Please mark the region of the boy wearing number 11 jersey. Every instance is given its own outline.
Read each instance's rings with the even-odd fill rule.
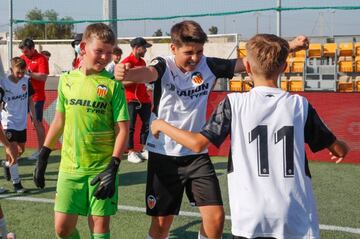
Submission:
[[[228,168],[228,181],[230,205],[232,221],[232,233],[235,239],[246,238],[274,238],[281,239],[320,238],[316,207],[311,184],[311,177],[306,158],[304,143],[307,143],[313,152],[328,148],[334,158],[338,158],[337,162],[341,161],[348,151],[347,145],[337,139],[321,120],[315,110],[305,98],[298,95],[292,95],[278,88],[276,84],[278,77],[286,67],[286,59],[290,48],[286,41],[274,35],[260,34],[249,40],[246,47],[248,55],[245,65],[247,72],[254,81],[255,87],[248,93],[237,93],[229,94],[218,106],[209,120],[200,133],[194,133],[178,129],[162,120],[154,120],[151,126],[152,134],[156,137],[163,133],[195,152],[201,151],[207,147],[210,142],[219,147],[227,135],[231,134],[231,149]]]

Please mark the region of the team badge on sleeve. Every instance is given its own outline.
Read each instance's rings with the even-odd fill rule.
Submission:
[[[160,62],[156,59],[154,59],[150,62],[149,66],[154,66],[158,64]]]
[[[101,97],[103,97],[107,94],[108,90],[108,88],[104,85],[98,85],[97,88],[97,95]]]
[[[149,209],[153,209],[155,207],[156,203],[156,199],[153,195],[149,195],[147,198],[147,204],[149,208]]]
[[[203,80],[202,76],[200,72],[196,72],[194,73],[193,73],[191,77],[192,79],[193,84],[197,86],[201,85],[203,84]]]

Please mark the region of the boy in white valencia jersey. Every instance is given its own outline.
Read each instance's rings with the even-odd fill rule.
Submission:
[[[289,47],[286,41],[274,35],[260,34],[249,40],[246,47],[248,54],[248,58],[245,64],[247,72],[254,81],[255,87],[248,93],[237,93],[229,94],[218,106],[209,120],[200,133],[194,133],[179,129],[161,119],[153,121],[151,128],[154,138],[163,137],[162,133],[195,152],[201,152],[208,146],[210,142],[219,147],[228,135],[231,134],[231,151],[229,156],[228,175],[229,198],[232,222],[232,233],[234,238],[269,238],[286,239],[319,238],[319,226],[311,183],[311,177],[306,158],[304,143],[307,143],[313,152],[328,148],[335,158],[339,158],[337,162],[341,161],[348,151],[347,145],[343,142],[338,140],[322,121],[315,110],[304,97],[297,95],[292,95],[279,89],[276,84],[278,78],[285,68]]]
[[[25,149],[26,137],[27,118],[28,108],[30,111],[31,115],[34,116],[34,105],[31,96],[34,92],[29,81],[29,77],[25,75],[26,67],[25,61],[19,57],[14,57],[11,61],[11,74],[0,80],[0,87],[3,92],[2,97],[3,101],[1,115],[1,121],[6,137],[16,150],[17,157],[20,157],[23,153]],[[5,177],[9,180],[11,179],[14,187],[14,191],[18,193],[23,193],[27,190],[23,188],[18,170],[18,164],[16,163],[9,167],[9,166],[4,160],[3,165],[5,172]],[[33,117],[32,118],[35,127],[38,127],[38,121]],[[10,155],[6,155],[7,159]]]
[[[171,30],[171,50],[174,56],[154,58],[149,67],[128,69],[129,66],[118,64],[115,69],[115,77],[119,80],[138,82],[154,82],[153,101],[154,106],[151,121],[157,118],[164,120],[181,129],[195,132],[199,132],[205,123],[208,97],[218,77],[232,78],[233,74],[245,70],[242,59],[224,59],[207,57],[202,54],[207,37],[199,24],[193,21],[184,21],[174,25]],[[179,212],[184,190],[191,204],[198,207],[202,217],[202,224],[197,238],[221,238],[223,228],[224,214],[219,184],[214,168],[206,149],[196,152],[184,147],[169,137],[162,135],[157,139],[149,134],[146,146],[149,152],[146,198],[147,214],[153,217],[147,239],[162,239],[167,238],[173,219]],[[307,47],[307,39],[303,36],[298,38],[292,45],[294,49]]]

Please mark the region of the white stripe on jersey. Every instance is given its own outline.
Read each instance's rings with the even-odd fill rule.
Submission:
[[[0,80],[0,87],[2,87],[5,93],[3,99],[5,103],[2,111],[1,112],[1,122],[5,130],[6,129],[12,129],[20,131],[26,129],[27,124],[27,120],[29,87],[29,77],[25,76],[16,83],[10,80],[9,75]]]
[[[298,95],[292,95],[277,88],[263,87],[256,87],[249,92],[242,94],[237,93],[228,95],[231,107],[231,143],[233,171],[228,174],[229,197],[232,221],[232,231],[234,235],[250,238],[259,237],[273,237],[281,239],[319,238],[319,227],[315,203],[310,178],[306,175],[305,166],[304,131],[308,109],[308,103],[306,99]]]

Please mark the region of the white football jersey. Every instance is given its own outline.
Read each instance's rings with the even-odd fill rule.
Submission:
[[[153,113],[150,119],[150,124],[154,118],[162,119],[176,127],[194,132],[200,132],[206,121],[206,113],[208,97],[215,83],[216,79],[222,77],[231,78],[233,77],[236,60],[228,60],[216,58],[210,58],[203,56],[194,71],[183,73],[175,64],[174,56],[170,56],[165,58],[156,58],[149,64],[157,69],[159,77],[154,83],[153,100]],[[177,143],[169,137],[162,134],[158,139],[154,138],[152,134],[149,134],[147,140],[147,149],[152,152],[172,156],[183,156],[196,154],[189,149]],[[206,150],[200,153],[206,153]]]
[[[1,122],[4,129],[11,129],[19,131],[26,129],[27,124],[28,102],[28,97],[33,94],[33,91],[30,83],[29,82],[29,77],[25,76],[16,83],[10,80],[9,75],[0,80],[0,86],[3,90],[4,94],[3,97],[3,107],[1,113]]]
[[[262,86],[253,88],[250,92],[229,94],[219,105],[205,126],[201,133],[218,147],[230,133],[231,137],[231,149],[228,168],[228,183],[233,235],[249,238],[262,237],[273,237],[279,239],[319,238],[319,227],[315,201],[311,184],[311,177],[305,153],[304,143],[308,144],[313,151],[318,151],[331,145],[337,139],[323,123],[315,111],[305,98],[298,95],[292,95],[280,89]]]

